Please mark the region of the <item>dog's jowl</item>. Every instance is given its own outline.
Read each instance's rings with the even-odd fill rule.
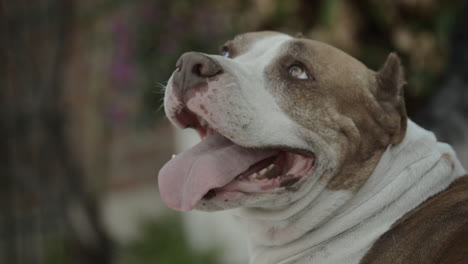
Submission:
[[[169,207],[183,211],[195,209],[209,211],[230,209],[243,226],[250,239],[250,262],[255,264],[296,263],[468,263],[468,177],[450,146],[437,141],[433,134],[423,129],[407,118],[403,94],[404,74],[397,54],[390,54],[379,70],[374,71],[340,50],[323,43],[273,32],[245,33],[226,43],[219,56],[190,52],[181,55],[166,88],[165,111],[171,122],[178,127],[195,129],[202,139],[199,144],[171,159],[159,172],[159,187],[162,198]]]

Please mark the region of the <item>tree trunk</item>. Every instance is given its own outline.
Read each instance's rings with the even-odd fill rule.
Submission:
[[[68,115],[63,98],[63,81],[72,26],[74,17],[72,0],[51,0],[37,1],[15,0],[0,0],[0,134],[1,138],[0,159],[0,263],[111,263],[112,245],[101,224],[96,199],[87,193],[81,168],[70,149],[66,128]],[[71,202],[80,209],[93,235],[93,243],[83,243],[70,224],[70,206]]]

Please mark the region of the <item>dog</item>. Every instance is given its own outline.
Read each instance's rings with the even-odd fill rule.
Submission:
[[[407,118],[403,92],[404,74],[398,55],[391,53],[378,71],[374,71],[342,51],[324,43],[280,33],[267,31],[242,34],[224,44],[218,56],[188,51],[180,57],[166,87],[164,105],[167,117],[176,127],[196,129],[202,140],[196,146],[173,157],[159,172],[158,183],[162,199],[171,208],[182,211],[196,210],[211,211],[231,209],[249,237],[250,264],[320,263],[438,263],[468,263],[468,177],[450,145],[438,142],[432,133],[423,129]]]

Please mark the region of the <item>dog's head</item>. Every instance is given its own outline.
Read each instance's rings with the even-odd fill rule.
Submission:
[[[183,54],[180,58],[166,88],[165,101],[165,111],[171,122],[181,128],[192,128],[197,130],[203,140],[198,145],[176,156],[161,169],[159,176],[159,187],[163,199],[170,207],[180,210],[200,209],[205,210],[217,210],[243,206],[250,207],[281,208],[296,201],[308,193],[313,186],[320,184],[331,190],[357,190],[367,179],[381,154],[389,144],[398,144],[405,135],[406,115],[402,92],[403,76],[399,58],[391,53],[381,69],[376,73],[345,53],[324,43],[273,32],[245,33],[224,44],[220,55],[210,55],[193,52]]]

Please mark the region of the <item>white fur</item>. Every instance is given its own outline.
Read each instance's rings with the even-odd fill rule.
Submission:
[[[253,146],[276,145],[280,144],[299,148],[307,143],[297,135],[297,126],[280,108],[271,94],[265,89],[264,70],[280,52],[283,44],[293,38],[284,34],[280,34],[262,39],[254,43],[247,53],[233,59],[227,58],[223,56],[204,54],[220,63],[225,72],[216,80],[208,82],[209,91],[198,92],[186,102],[190,109],[198,115],[204,118],[217,130],[234,142],[246,147]],[[182,103],[174,96],[172,78],[171,76],[166,87],[164,103],[166,113],[176,112],[175,108],[181,107]],[[243,133],[239,133],[234,137],[230,136],[230,132],[240,127],[245,127]],[[235,112],[236,116],[226,120],[224,115],[218,113]],[[198,107],[203,104],[212,115],[208,116]],[[279,126],[283,128],[272,133],[271,128]],[[169,114],[168,118],[175,124],[179,123]],[[214,94],[214,89],[222,90]]]
[[[223,92],[230,102],[235,102],[235,105],[218,104],[219,111],[224,112],[234,110],[238,116],[237,120],[229,122],[223,124],[225,130],[232,131],[231,124],[237,124],[248,125],[244,133],[236,135],[236,138],[231,138],[235,143],[240,143],[244,146],[258,146],[276,144],[280,143],[293,147],[297,147],[302,146],[305,142],[296,137],[290,136],[296,133],[294,130],[296,126],[279,107],[276,103],[275,98],[265,89],[264,70],[280,52],[283,43],[293,38],[286,35],[276,35],[258,41],[251,47],[247,53],[233,59],[226,58],[214,55],[207,55],[217,60],[229,75],[228,81],[222,78],[219,82],[215,81],[208,84],[210,88],[223,87]],[[271,128],[279,126],[285,128],[272,133]]]
[[[428,198],[444,189],[457,178],[465,173],[451,147],[442,143],[438,143],[432,134],[409,121],[407,135],[402,143],[387,149],[368,181],[355,195],[345,191],[330,191],[324,190],[308,204],[303,205],[303,210],[294,213],[285,220],[269,219],[240,208],[236,215],[246,227],[251,243],[251,263],[257,264],[316,263],[358,263],[376,239],[389,229],[391,225],[405,214]],[[273,228],[282,235],[273,239],[285,242],[279,245],[267,239]],[[281,232],[281,228],[289,228],[291,232]],[[450,156],[450,161],[443,156]]]

